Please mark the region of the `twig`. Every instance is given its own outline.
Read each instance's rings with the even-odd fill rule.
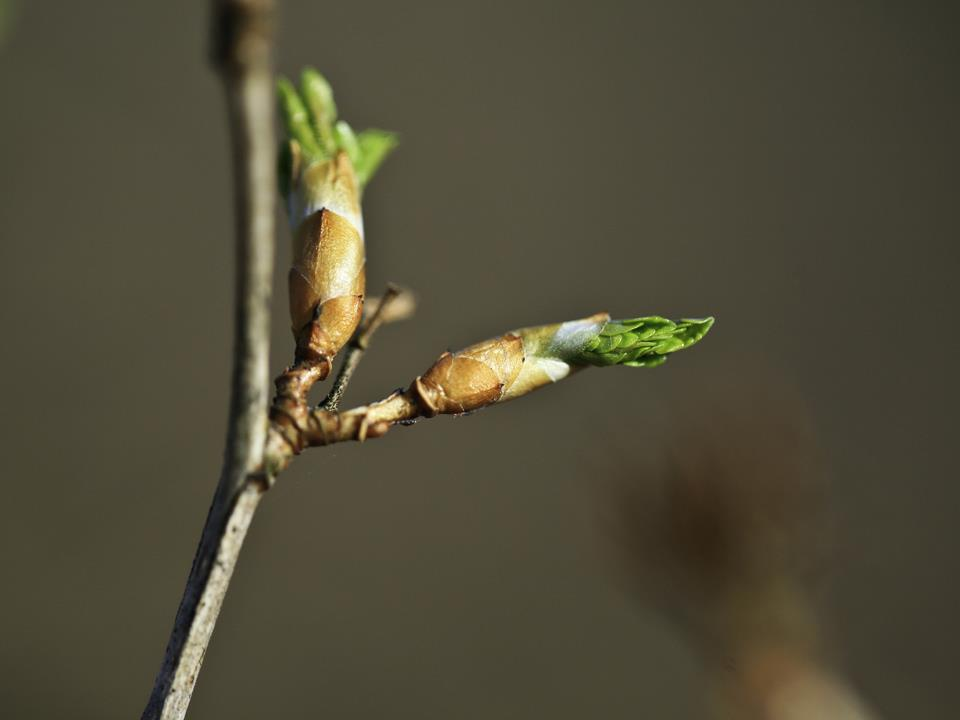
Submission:
[[[275,171],[273,117],[273,85],[271,61],[273,0],[213,0],[213,61],[225,85],[230,125],[235,182],[236,242],[235,339],[229,422],[223,467],[156,683],[142,718],[183,719],[247,530],[266,486],[260,469],[267,432],[269,313],[273,257]]]
[[[420,418],[423,414],[423,409],[412,394],[408,391],[397,391],[382,400],[367,406],[363,406],[339,413],[318,409],[311,412],[302,438],[307,447],[320,447],[346,441],[362,441],[383,436],[391,426]]]
[[[380,312],[382,316],[381,324],[388,324],[408,319],[413,315],[416,309],[416,299],[414,293],[410,290],[396,285],[399,293],[390,303],[381,310],[379,306],[381,298],[374,296],[370,296],[366,298],[363,316],[364,322],[374,312]],[[374,310],[369,311],[370,307]]]
[[[412,293],[390,284],[370,315],[366,318],[349,345],[339,372],[327,397],[320,406],[324,411],[335,412],[343,395],[368,346],[373,335],[382,324],[408,317],[413,311]],[[393,312],[393,308],[399,307],[405,312]]]
[[[288,423],[273,423],[270,428],[264,455],[264,464],[269,475],[275,475],[285,469],[293,457],[309,447],[320,447],[342,442],[355,441],[361,442],[383,436],[393,425],[410,423],[428,414],[411,390],[395,392],[383,400],[341,412],[332,412],[318,408],[307,412]]]

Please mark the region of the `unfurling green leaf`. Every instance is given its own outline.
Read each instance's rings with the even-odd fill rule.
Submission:
[[[676,322],[659,316],[608,321],[596,336],[586,342],[572,362],[602,366],[621,365],[636,367],[653,367],[664,363],[667,355],[691,346],[700,340],[709,330],[714,323],[714,318],[698,319],[684,319]]]
[[[360,133],[356,139],[359,149],[359,156],[355,164],[355,168],[360,186],[364,188],[387,156],[396,148],[399,143],[397,134],[392,132],[374,129],[369,129]]]
[[[361,152],[359,144],[352,128],[343,120],[337,122],[333,129],[334,136],[337,146],[341,148],[346,152],[357,173],[356,167],[361,157]]]
[[[278,90],[280,110],[288,140],[296,142],[299,150],[298,167],[304,171],[313,163],[331,159],[340,152],[344,152],[349,158],[361,190],[365,187],[380,165],[398,143],[396,134],[382,130],[370,129],[356,135],[346,122],[337,120],[337,109],[330,83],[316,70],[308,68],[302,72],[299,92],[287,78],[278,79]],[[282,172],[280,179],[281,192],[286,196],[292,189],[295,180],[290,171],[290,146],[286,143],[281,146],[280,167]]]
[[[337,119],[337,110],[330,84],[319,72],[311,68],[305,68],[301,75],[301,94],[310,116],[311,123],[320,145],[327,155],[333,155],[338,149],[333,129]]]
[[[280,111],[288,137],[298,143],[304,155],[305,162],[309,163],[327,157],[322,150],[310,121],[310,117],[305,104],[292,84],[285,78],[280,78],[277,85],[279,98]]]

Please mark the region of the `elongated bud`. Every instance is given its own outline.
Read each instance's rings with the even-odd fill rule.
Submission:
[[[414,381],[409,389],[427,416],[443,413],[463,413],[524,395],[540,387],[554,383],[590,365],[656,366],[664,361],[667,355],[692,345],[704,336],[713,324],[713,319],[672,321],[657,316],[612,322],[605,312],[584,319],[517,330],[454,353],[444,353],[428,371]]]
[[[302,182],[311,188],[308,205],[294,235],[293,266],[289,273],[290,308],[293,333],[301,346],[306,345],[316,354],[332,358],[349,339],[359,322],[362,312],[365,284],[365,259],[361,216],[353,170],[347,155],[341,151],[332,160],[316,162],[305,171]]]
[[[397,143],[394,136],[377,131],[368,131],[356,136],[346,123],[337,119],[337,110],[329,83],[316,70],[308,69],[303,72],[299,91],[285,78],[278,82],[280,109],[289,139],[281,145],[279,161],[281,192],[286,200],[293,237],[293,256],[289,279],[291,325],[298,347],[298,356],[329,362],[348,341],[358,325],[362,312],[365,284],[365,264],[363,226],[360,202],[362,189],[386,154],[381,146],[365,149],[370,143],[367,133],[390,138],[391,148]],[[363,174],[359,177],[356,167],[363,167]]]

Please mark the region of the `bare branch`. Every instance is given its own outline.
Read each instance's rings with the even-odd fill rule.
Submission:
[[[363,318],[365,322],[374,312],[378,312],[382,315],[381,324],[388,324],[405,320],[413,316],[416,309],[416,299],[413,291],[399,286],[395,286],[400,293],[386,306],[380,309],[380,302],[382,298],[374,296],[367,296],[365,304]]]
[[[236,227],[235,340],[228,433],[223,468],[154,689],[142,717],[169,720],[184,718],[242,544],[265,487],[261,469],[267,430],[269,314],[273,257],[275,172],[273,116],[273,76],[271,60],[273,0],[213,0],[213,63],[221,75],[226,92],[234,163]]]
[[[309,447],[319,447],[347,441],[359,441],[381,437],[395,424],[406,424],[424,416],[424,409],[414,394],[408,390],[395,392],[386,398],[377,402],[338,413],[319,409],[309,410],[287,418],[289,422],[275,422],[271,425],[266,445],[264,463],[269,475],[275,475],[285,469],[293,457]]]
[[[382,297],[377,300],[373,310],[363,323],[349,345],[343,362],[329,394],[320,407],[324,410],[332,412],[337,410],[339,403],[375,332],[383,324],[404,319],[412,315],[415,305],[412,293],[397,286],[390,284]]]

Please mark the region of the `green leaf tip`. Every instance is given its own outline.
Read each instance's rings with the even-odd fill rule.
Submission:
[[[358,159],[355,163],[355,168],[361,187],[366,185],[386,158],[399,144],[399,139],[397,133],[375,129],[369,129],[360,133],[356,139],[358,147]]]
[[[280,113],[289,139],[298,143],[303,154],[308,161],[313,161],[325,157],[310,121],[310,117],[305,104],[294,86],[285,77],[278,80],[277,87]]]
[[[299,90],[288,78],[280,77],[277,82],[280,113],[287,138],[281,145],[281,169],[286,168],[290,161],[282,155],[290,156],[290,142],[296,142],[303,169],[316,162],[332,159],[340,151],[347,154],[353,164],[359,186],[363,189],[387,156],[398,144],[396,134],[380,130],[368,130],[355,134],[347,123],[338,120],[338,113],[331,85],[323,75],[313,68],[305,68],[301,73]],[[281,193],[290,193],[290,182],[281,176]]]
[[[665,362],[669,354],[690,347],[703,338],[713,325],[715,318],[671,320],[658,316],[645,317],[608,321],[596,336],[586,342],[575,358],[575,362],[600,366],[621,365],[632,367],[654,367]]]

